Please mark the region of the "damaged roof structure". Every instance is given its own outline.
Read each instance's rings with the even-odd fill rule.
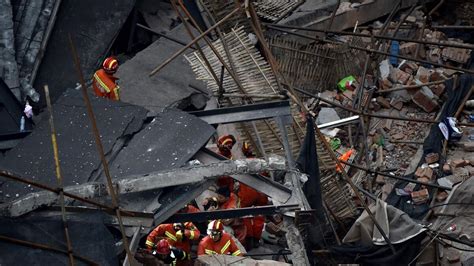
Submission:
[[[474,118],[473,17],[474,1],[415,0],[315,1],[293,0],[271,1],[196,0],[79,1],[10,0],[0,3],[0,98],[0,264],[160,265],[157,256],[145,257],[147,235],[159,224],[194,222],[204,238],[209,220],[264,221],[259,232],[242,241],[232,226],[226,228],[243,252],[243,259],[224,254],[197,256],[198,240],[191,243],[190,261],[196,265],[224,265],[238,263],[249,265],[327,265],[350,264],[373,265],[472,265],[474,258],[472,199],[474,167]],[[251,204],[230,209],[209,210],[204,202],[220,193],[222,177],[232,177],[231,194],[238,196],[243,186],[262,194],[269,204]],[[121,90],[120,102],[96,96],[89,81],[108,55],[118,59],[120,66],[116,74]],[[234,139],[231,158],[221,155],[218,137],[231,134]],[[26,116],[25,102],[33,105],[34,117]],[[183,206],[193,205],[199,212],[183,213]],[[251,146],[255,156],[246,156],[244,147]]]

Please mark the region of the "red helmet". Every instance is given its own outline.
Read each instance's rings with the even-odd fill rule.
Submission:
[[[156,246],[156,253],[165,255],[170,254],[171,251],[170,246],[167,240],[165,239],[161,239]]]
[[[223,231],[224,229],[222,222],[219,220],[215,220],[211,221],[208,225],[208,231],[214,230],[215,231]]]
[[[109,57],[105,59],[102,65],[103,69],[108,73],[114,73],[117,71],[118,67],[118,60],[113,57]]]
[[[236,142],[236,140],[234,136],[232,135],[223,135],[225,136],[221,136],[218,140],[218,145],[221,146],[225,146],[230,145],[231,148]]]
[[[254,157],[253,150],[249,143],[245,141],[244,141],[242,145],[242,153],[247,157]]]

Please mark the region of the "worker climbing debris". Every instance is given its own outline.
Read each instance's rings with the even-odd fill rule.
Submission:
[[[140,250],[135,256],[135,259],[145,265],[149,265],[150,264],[154,265],[158,264],[173,265],[189,265],[189,253],[187,253],[181,249],[171,245],[167,239],[160,239],[157,244],[147,251]]]
[[[191,247],[191,242],[198,240],[200,235],[200,231],[190,221],[185,223],[161,224],[154,229],[148,236],[146,240],[146,245],[149,250],[153,250],[153,249],[157,244],[158,240],[162,238],[166,238],[169,244],[175,247],[179,248],[188,254],[188,259],[190,259]]]

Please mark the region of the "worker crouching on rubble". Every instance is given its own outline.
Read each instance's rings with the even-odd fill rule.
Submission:
[[[164,238],[169,242],[171,246],[178,248],[184,251],[188,256],[188,260],[190,259],[189,255],[191,251],[191,241],[198,240],[200,235],[200,231],[190,221],[185,223],[161,224],[154,229],[148,236],[146,241],[146,245],[149,250],[153,250],[157,243],[159,239]]]
[[[102,64],[102,68],[96,71],[93,77],[93,81],[92,85],[95,93],[97,97],[102,97],[117,101],[120,100],[120,88],[117,83],[118,79],[114,75],[118,69],[118,60],[112,57],[107,57]]]
[[[184,251],[180,249],[170,245],[168,241],[165,239],[161,239],[158,243],[152,253],[159,261],[165,264],[178,265],[186,265],[190,263],[187,263],[189,256],[189,254]]]
[[[211,211],[213,210],[217,210],[235,209],[240,208],[240,201],[238,197],[235,193],[229,191],[229,187],[220,187],[216,192],[218,196],[204,200],[203,206],[210,206],[207,210]],[[225,219],[220,221],[224,226],[228,227],[227,231],[232,233],[237,238],[240,243],[244,244],[247,234],[247,230],[242,218],[233,218],[231,219]]]
[[[232,238],[232,236],[224,231],[223,223],[219,220],[214,220],[209,223],[207,232],[208,236],[204,237],[199,244],[198,249],[198,256],[205,255],[209,255],[220,254],[236,256],[242,256],[242,253]]]

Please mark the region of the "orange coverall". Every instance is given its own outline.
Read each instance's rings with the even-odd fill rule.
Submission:
[[[147,238],[146,243],[147,248],[151,250],[154,244],[158,242],[162,238],[166,238],[170,244],[170,245],[178,248],[184,250],[188,255],[191,250],[191,245],[189,241],[199,239],[200,231],[196,228],[192,222],[187,222],[183,224],[185,228],[184,232],[182,239],[177,235],[177,231],[174,228],[173,224],[162,224],[158,226],[149,234]]]
[[[254,189],[244,184],[240,183],[238,194],[238,198],[240,199],[240,207],[242,208],[256,206],[263,206],[268,205],[268,198],[265,194],[261,193]],[[244,218],[243,221],[247,229],[247,236],[252,237],[259,240],[261,237],[265,221],[265,217],[260,215],[252,218]]]
[[[247,229],[242,219],[238,218],[235,218],[229,226],[232,227],[233,231],[234,231],[234,235],[242,244],[245,243],[245,239],[247,235]],[[240,208],[240,200],[236,194],[234,193],[230,193],[230,196],[228,200],[224,203],[219,206],[219,209],[223,210],[224,209],[235,209]]]
[[[242,256],[241,250],[237,246],[229,233],[222,232],[222,235],[219,241],[216,242],[211,239],[210,236],[207,236],[200,241],[198,248],[198,256],[203,255],[208,255],[221,254],[237,256]]]
[[[119,96],[120,87],[115,82],[119,79],[110,74],[106,73],[103,69],[100,69],[95,72],[92,85],[96,96],[101,97],[107,98],[113,100],[120,100],[120,94]]]

